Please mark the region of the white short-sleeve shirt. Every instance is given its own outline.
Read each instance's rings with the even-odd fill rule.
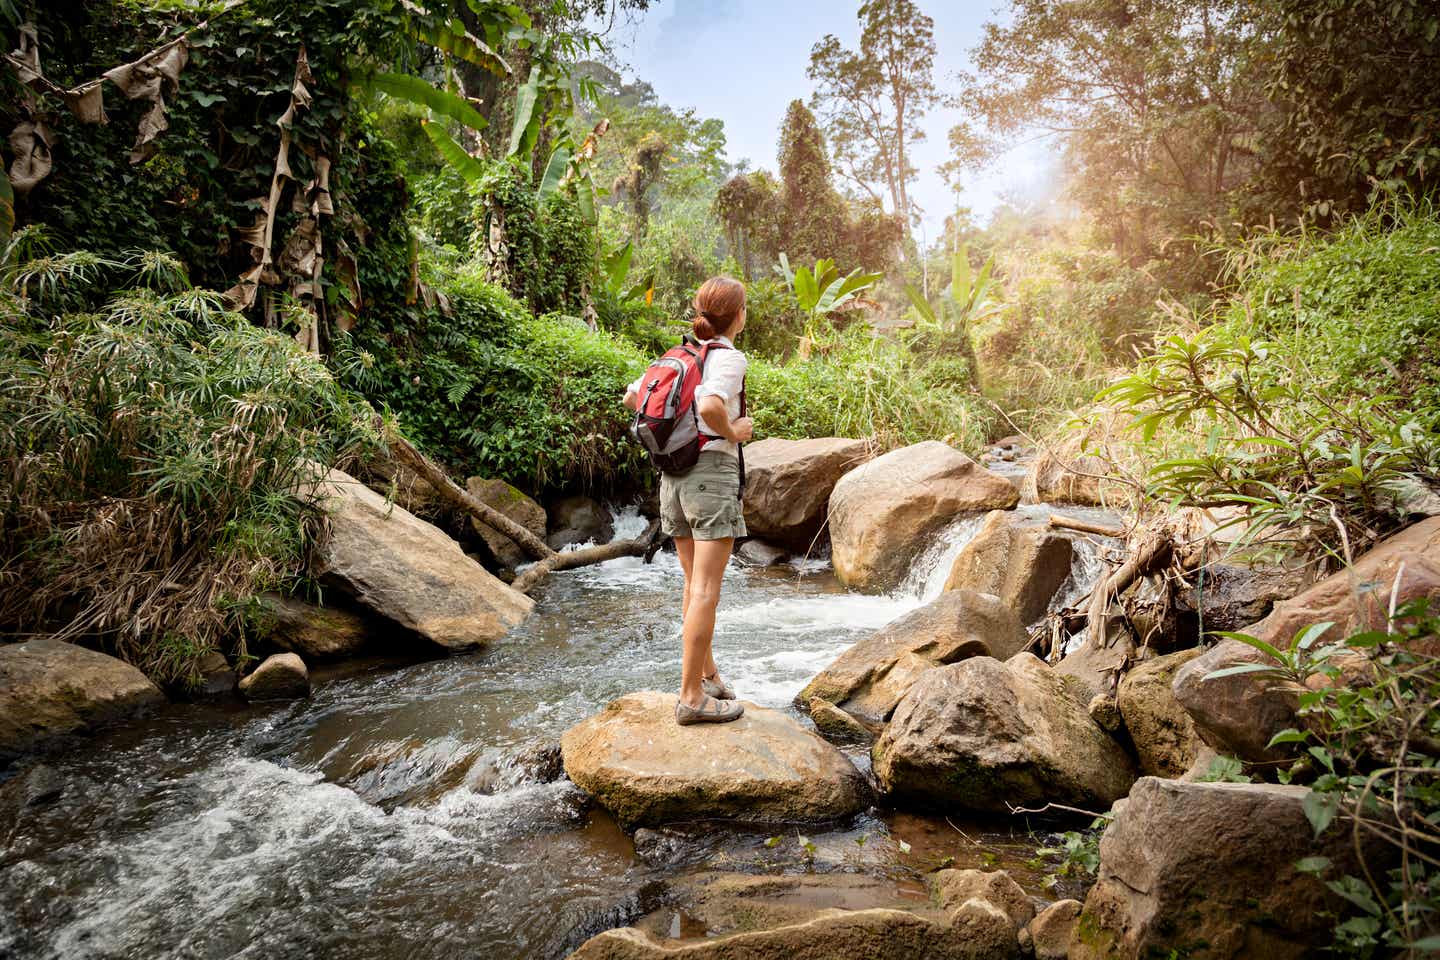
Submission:
[[[711,341],[700,341],[701,346],[714,342],[729,349],[714,349],[708,353],[700,386],[696,390],[696,401],[705,396],[718,396],[724,401],[727,414],[732,421],[740,417],[740,400],[748,363],[744,354],[733,346],[733,342],[725,336],[720,336]],[[704,450],[722,452],[734,457],[738,455],[737,445],[727,440],[717,439],[706,443]],[[707,436],[719,437],[697,414],[700,431]],[[628,386],[627,391],[640,392],[643,375]]]

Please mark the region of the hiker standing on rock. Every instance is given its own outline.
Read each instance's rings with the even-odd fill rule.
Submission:
[[[754,426],[745,411],[744,387],[747,359],[732,343],[746,325],[746,295],[742,283],[724,276],[707,279],[694,298],[693,336],[657,360],[627,389],[624,403],[637,413],[631,431],[647,449],[661,474],[659,495],[662,533],[673,537],[684,573],[682,683],[674,713],[678,724],[737,720],[745,711],[730,687],[721,678],[712,653],[713,632],[723,576],[736,538],[746,535],[741,503],[744,478],[742,444],[751,438]]]

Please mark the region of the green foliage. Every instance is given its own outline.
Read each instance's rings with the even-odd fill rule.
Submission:
[[[1153,356],[1099,395],[1133,414],[1133,425],[1152,457],[1150,495],[1175,503],[1243,507],[1250,537],[1290,538],[1344,560],[1405,522],[1413,493],[1440,484],[1440,405],[1434,380],[1440,316],[1440,270],[1422,250],[1440,236],[1440,226],[1427,209],[1400,215],[1392,230],[1375,215],[1324,241],[1295,240],[1293,249],[1271,239],[1258,257],[1255,243],[1236,256],[1243,284],[1217,322],[1197,332],[1168,336]]]
[[[1095,818],[1087,829],[1079,831],[1066,831],[1060,835],[1060,845],[1037,848],[1036,853],[1038,860],[1057,864],[1047,879],[1047,886],[1053,886],[1063,879],[1077,879],[1089,882],[1097,875],[1100,860],[1099,845],[1102,834],[1112,818],[1109,813]]]
[[[356,343],[374,362],[349,374],[348,381],[393,409],[406,435],[459,473],[499,477],[536,493],[567,488],[613,490],[635,484],[642,465],[639,447],[627,441],[628,416],[620,401],[626,385],[643,371],[645,356],[629,343],[608,333],[592,334],[580,320],[556,314],[535,317],[503,290],[484,281],[481,269],[472,266],[434,279],[451,302],[451,317],[427,314],[383,339],[357,336]]]
[[[832,314],[862,306],[860,295],[883,277],[881,273],[865,273],[858,267],[842,277],[833,260],[823,258],[816,261],[813,270],[802,265],[798,270],[792,270],[788,258],[782,252],[776,270],[791,285],[797,305],[807,318],[805,336],[811,342],[818,340],[821,333],[821,324],[830,320]]]
[[[752,356],[748,376],[757,436],[794,438],[821,436],[874,437],[883,449],[931,439],[943,439],[962,449],[979,447],[987,438],[992,415],[973,393],[952,384],[929,381],[902,344],[872,335],[868,330],[852,328],[841,333],[834,348],[809,362],[796,359],[778,365]]]
[[[972,333],[974,328],[1002,312],[1003,306],[990,298],[993,255],[982,265],[978,275],[973,276],[967,247],[962,246],[952,257],[951,282],[938,312],[929,304],[921,291],[912,284],[905,285],[905,292],[919,318],[916,331],[940,347],[937,353],[944,353],[946,347],[962,356],[968,365],[966,380],[979,386],[980,370]]]
[[[1316,837],[1335,826],[1359,820],[1369,841],[1364,850],[1385,850],[1357,874],[1341,874],[1325,856],[1302,858],[1296,868],[1323,878],[1328,888],[1349,905],[1346,915],[1336,917],[1334,950],[1341,955],[1365,958],[1390,956],[1407,947],[1428,953],[1440,912],[1440,896],[1434,852],[1440,844],[1440,713],[1440,659],[1433,655],[1440,632],[1440,623],[1422,599],[1395,611],[1387,629],[1359,632],[1339,641],[1324,641],[1333,624],[1317,624],[1301,631],[1287,649],[1277,649],[1251,636],[1229,635],[1267,654],[1273,661],[1249,672],[1266,679],[1309,684],[1298,700],[1301,726],[1275,734],[1271,747],[1287,745],[1297,758],[1281,779],[1310,786],[1303,808]]]
[[[849,229],[844,203],[832,184],[830,163],[823,134],[813,114],[801,101],[795,100],[789,106],[781,129],[778,156],[781,184],[780,238],[783,245],[798,261],[814,260],[828,253],[838,256],[843,264],[854,266],[847,250]]]
[[[189,288],[179,264],[169,255],[144,254],[113,262],[67,256],[17,265],[0,297],[13,321],[0,336],[0,459],[11,466],[0,481],[0,618],[15,635],[42,633],[96,640],[161,683],[180,685],[196,678],[199,658],[218,647],[245,656],[247,604],[261,591],[293,586],[321,520],[292,494],[312,462],[329,465],[373,444],[370,407],[339,386],[324,365],[283,334],[257,328],[223,309],[217,294]],[[61,313],[64,288],[113,279],[128,283],[95,312]]]

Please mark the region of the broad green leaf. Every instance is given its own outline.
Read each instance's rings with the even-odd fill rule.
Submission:
[[[912,305],[926,322],[932,324],[936,323],[936,316],[934,310],[924,298],[920,290],[912,284],[906,283],[904,290]]]
[[[1206,681],[1219,679],[1232,676],[1255,673],[1264,673],[1278,676],[1282,675],[1278,669],[1271,665],[1256,663],[1247,663],[1212,671],[1202,678]]]
[[[1303,743],[1308,741],[1309,737],[1309,733],[1292,728],[1288,728],[1279,732],[1273,736],[1267,745],[1267,749],[1281,744],[1290,743]]]
[[[588,173],[576,181],[576,201],[582,217],[586,223],[593,225],[597,223],[596,192],[593,179]]]
[[[971,270],[968,259],[968,247],[963,246],[952,256],[952,274],[951,297],[962,309],[969,304],[971,288]]]
[[[535,118],[535,109],[539,91],[540,70],[539,65],[532,67],[528,80],[518,88],[516,95],[514,117],[507,155],[514,156],[529,152],[533,147],[535,138],[538,133],[538,124],[534,123]]]
[[[1334,622],[1323,622],[1310,625],[1297,634],[1294,645],[1297,649],[1307,650],[1330,629],[1334,626]]]
[[[819,291],[815,280],[809,269],[801,266],[795,275],[794,286],[800,306],[807,312],[813,311],[819,299]]]
[[[624,246],[605,258],[604,265],[609,287],[612,291],[618,290],[628,273],[633,255],[634,248],[632,241],[627,241]]]
[[[422,129],[445,161],[471,185],[479,183],[485,174],[484,167],[476,158],[472,157],[452,139],[439,123],[423,122]]]
[[[450,55],[482,67],[501,77],[509,76],[512,70],[503,57],[483,41],[464,32],[463,27],[459,30],[442,26],[433,28],[420,25],[415,32],[425,41]]]
[[[364,78],[361,82],[363,86],[386,95],[418,104],[475,130],[483,130],[489,124],[470,102],[452,93],[435,87],[421,78],[405,74],[389,73],[376,73]]]
[[[1312,790],[1305,797],[1302,802],[1302,808],[1314,831],[1314,835],[1318,837],[1330,825],[1339,809],[1340,798],[1337,794],[1316,792]]]
[[[1269,643],[1251,635],[1230,631],[1217,631],[1216,635],[1237,641],[1265,653],[1280,662],[1284,662],[1286,658],[1283,652]]]
[[[1328,869],[1332,862],[1330,858],[1323,856],[1309,856],[1296,862],[1295,867],[1298,872],[1310,874],[1318,874]]]
[[[562,143],[553,150],[543,174],[536,194],[537,205],[557,190],[569,164],[572,155],[570,147]]]

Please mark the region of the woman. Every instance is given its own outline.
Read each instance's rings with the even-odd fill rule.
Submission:
[[[702,434],[711,438],[701,450],[697,464],[683,476],[662,473],[659,492],[662,532],[673,537],[684,573],[682,684],[674,713],[678,724],[736,721],[745,711],[719,674],[711,647],[721,583],[736,538],[746,535],[740,500],[739,444],[752,438],[752,419],[742,415],[741,402],[747,360],[733,343],[746,324],[745,289],[737,280],[721,276],[706,281],[695,295],[692,331],[701,344],[716,344],[707,352],[702,381],[694,396]],[[639,405],[639,379],[626,390],[625,405],[633,410]]]

